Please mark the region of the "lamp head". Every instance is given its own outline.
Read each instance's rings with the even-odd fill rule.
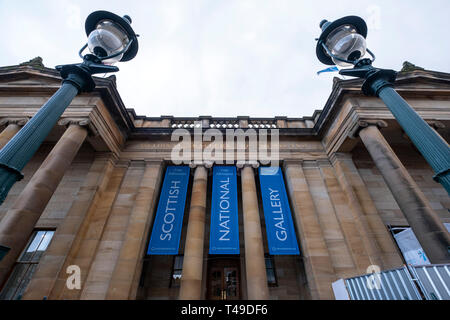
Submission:
[[[134,58],[138,51],[138,45],[137,36],[131,26],[131,18],[125,14],[124,18],[107,11],[95,11],[87,17],[85,25],[85,30],[88,37],[88,41],[87,45],[91,53],[100,59],[106,64],[112,64],[121,61],[128,61]]]
[[[351,66],[366,54],[367,47],[366,46],[367,26],[365,22],[362,18],[355,16],[349,16],[330,22],[323,19],[320,24],[322,31],[317,43],[316,54],[319,60],[326,65],[337,65],[343,67]]]

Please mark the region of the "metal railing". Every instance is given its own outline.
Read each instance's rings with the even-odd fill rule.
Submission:
[[[432,265],[414,266],[410,266],[411,272],[417,280],[417,283],[424,295],[427,300],[450,300],[450,264],[441,264],[439,265]]]
[[[359,300],[450,300],[450,264],[440,264],[442,265],[405,266],[395,269],[340,280],[333,283],[333,289],[335,293],[336,299]]]

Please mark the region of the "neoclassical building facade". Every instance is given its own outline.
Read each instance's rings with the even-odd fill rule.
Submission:
[[[436,249],[432,227],[440,228],[450,221],[450,198],[444,188],[433,180],[433,171],[412,144],[381,100],[361,94],[361,81],[335,79],[326,105],[308,118],[257,118],[249,117],[221,118],[205,116],[182,118],[170,116],[152,117],[140,116],[124,105],[117,90],[114,77],[96,79],[97,87],[94,92],[78,94],[23,172],[25,178],[15,184],[0,208],[0,244],[11,249],[0,262],[0,299],[7,299],[281,299],[334,299],[332,284],[336,280],[364,274],[371,265],[386,270],[405,265],[405,258],[395,239],[395,230],[411,227],[421,246],[432,263],[449,263],[450,259]],[[222,134],[229,130],[277,132],[277,138],[269,139],[270,146],[277,143],[279,167],[286,197],[287,217],[291,219],[299,254],[273,254],[261,173],[268,164],[256,155],[250,156],[249,140],[240,151],[234,145],[224,144],[224,154],[230,147],[235,155],[240,152],[253,161],[229,161],[223,164],[205,156],[197,162],[193,151],[182,164],[173,162],[173,150],[179,141],[172,141],[174,131],[181,129],[193,135],[199,124],[201,133],[211,128]],[[32,63],[0,68],[0,147],[4,146],[52,95],[59,88],[61,80],[56,70]],[[397,90],[424,119],[448,142],[450,134],[450,74],[423,70],[400,72],[395,85]],[[214,235],[211,219],[215,212],[214,169],[225,166],[235,168],[237,252],[211,254],[210,242]],[[151,254],[149,246],[166,195],[164,183],[173,167],[189,168],[179,224],[179,246],[170,254]],[[276,206],[278,197],[272,196],[269,203]],[[200,141],[202,151],[210,144],[206,141]]]

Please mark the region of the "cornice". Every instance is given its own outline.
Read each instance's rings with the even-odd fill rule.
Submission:
[[[134,109],[127,109],[124,104],[117,89],[114,77],[102,78],[94,77],[97,87],[94,92],[101,98],[119,129],[125,138],[142,138],[146,136],[159,136],[170,135],[175,128],[158,127],[135,127],[134,120],[150,120],[177,119],[171,116],[149,117],[136,115]],[[319,140],[323,138],[328,125],[332,122],[335,115],[339,113],[345,99],[361,96],[361,86],[363,81],[359,79],[344,80],[336,78],[333,81],[333,88],[323,110],[316,110],[312,116],[299,118],[276,117],[272,118],[254,118],[255,119],[287,120],[296,121],[306,120],[316,122],[313,128],[278,128],[280,135],[287,136],[307,136]],[[0,93],[28,93],[51,94],[60,87],[61,78],[55,69],[25,65],[21,66],[0,67]],[[441,72],[422,70],[415,70],[410,72],[400,72],[395,83],[395,88],[402,94],[414,93],[439,94],[450,96],[450,74]],[[37,78],[48,79],[47,83],[26,84],[22,83],[10,84],[16,80],[26,80],[24,79]],[[221,119],[216,117],[204,116],[190,118],[192,119],[205,120]],[[253,118],[241,116],[233,119],[242,120],[248,120]],[[215,128],[225,133],[225,128]],[[193,132],[193,129],[185,128],[189,132]],[[258,133],[261,129],[255,129]]]
[[[158,136],[171,135],[174,130],[173,128],[156,127],[152,128],[136,128],[130,133],[129,138],[140,138],[148,136]],[[285,136],[314,136],[315,134],[313,128],[278,128],[275,130],[278,130],[280,135]],[[182,128],[182,130],[185,130],[191,134],[191,135],[195,133],[193,128]],[[225,135],[228,129],[220,128],[212,128],[218,130]],[[264,129],[253,128],[258,134],[261,130],[265,130],[269,133],[271,129]],[[203,128],[202,131],[203,133],[211,128]]]

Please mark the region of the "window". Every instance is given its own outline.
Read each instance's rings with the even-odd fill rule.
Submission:
[[[267,276],[268,286],[275,287],[277,286],[277,280],[275,266],[273,256],[266,254],[265,257],[266,272]]]
[[[396,226],[388,226],[390,231],[393,236],[395,241],[403,256],[404,260],[407,264],[416,265],[421,265],[430,264],[430,262],[414,233],[410,227]]]
[[[178,256],[174,256],[174,260],[171,275],[169,287],[171,288],[175,288],[180,287],[181,278],[182,274],[183,260],[184,256],[182,255],[176,255]]]
[[[431,263],[421,245],[417,239],[413,231],[410,227],[406,226],[395,226],[387,225],[395,241],[403,256],[404,260],[407,264],[416,265],[426,265]],[[450,233],[450,223],[444,223],[444,225]]]
[[[34,232],[28,245],[16,263],[12,272],[0,295],[0,300],[20,300],[32,277],[36,269],[40,259],[47,248],[54,234],[54,231],[46,230],[39,230]]]

